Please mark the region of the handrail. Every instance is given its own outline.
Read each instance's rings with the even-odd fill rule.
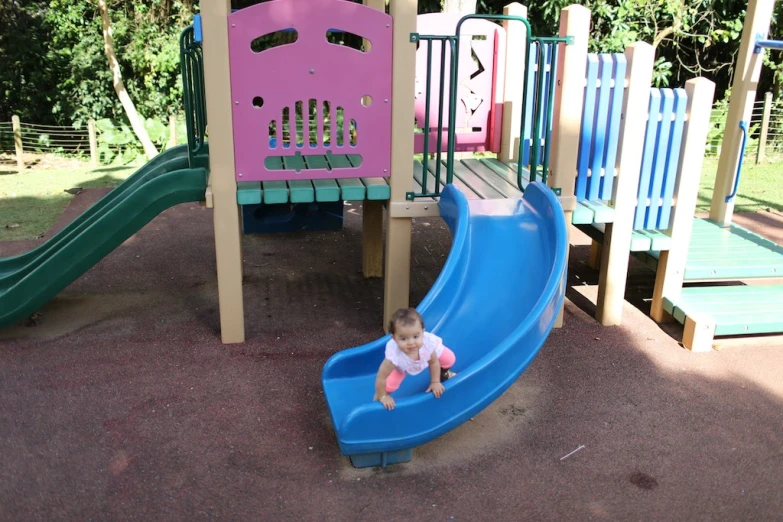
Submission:
[[[747,123],[743,120],[739,122],[739,126],[743,133],[743,137],[740,150],[740,154],[732,192],[725,199],[726,203],[730,202],[736,195],[738,188],[740,178],[746,143],[747,137]]]

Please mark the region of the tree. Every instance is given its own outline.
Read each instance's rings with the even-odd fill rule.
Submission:
[[[152,142],[136,109],[125,87],[122,77],[121,69],[114,50],[111,22],[109,16],[106,0],[98,0],[98,5],[102,20],[103,30],[104,47],[109,66],[112,73],[114,88],[123,107],[134,132],[141,142],[143,146],[147,158],[151,159],[158,154],[158,150]]]

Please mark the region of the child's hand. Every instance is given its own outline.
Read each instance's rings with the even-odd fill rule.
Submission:
[[[385,396],[381,397],[380,401],[387,410],[393,410],[395,406],[395,402],[393,398],[389,395],[383,395]]]
[[[429,387],[427,388],[426,393],[432,392],[437,399],[444,393],[445,389],[441,382],[437,382],[435,383],[430,383]]]

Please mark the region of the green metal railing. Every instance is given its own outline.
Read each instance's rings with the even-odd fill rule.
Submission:
[[[180,58],[183,87],[185,111],[185,123],[188,142],[189,155],[191,166],[196,164],[195,157],[205,153],[207,120],[204,78],[203,53],[201,43],[195,41],[194,29],[191,25],[180,34]]]
[[[412,200],[417,197],[435,197],[440,195],[441,146],[438,144],[435,173],[435,192],[427,191],[429,144],[429,127],[431,95],[432,57],[432,41],[441,41],[441,66],[438,129],[439,142],[443,132],[443,107],[445,78],[444,74],[446,43],[450,49],[450,71],[448,131],[446,173],[447,184],[453,183],[454,165],[457,102],[459,53],[462,23],[470,19],[505,20],[522,22],[526,28],[525,59],[530,56],[532,42],[538,42],[538,85],[529,86],[527,80],[523,83],[522,112],[517,169],[517,186],[523,191],[523,152],[528,98],[526,94],[529,88],[534,89],[533,138],[529,175],[529,182],[536,182],[537,168],[542,165],[541,179],[545,184],[548,176],[551,129],[551,122],[553,117],[555,78],[557,61],[558,45],[553,45],[552,58],[550,62],[550,73],[551,77],[548,96],[543,95],[546,86],[545,61],[545,45],[563,43],[569,45],[573,43],[573,37],[532,37],[530,23],[525,18],[511,15],[495,15],[473,14],[462,17],[458,23],[455,35],[423,35],[413,32],[410,37],[411,42],[427,42],[427,75],[425,89],[424,147],[422,165],[421,193],[410,192],[406,194],[406,199]],[[542,119],[545,120],[546,130],[543,158],[539,158],[540,140]],[[545,118],[541,118],[542,112]]]

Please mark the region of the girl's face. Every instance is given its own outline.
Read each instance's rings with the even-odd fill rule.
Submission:
[[[412,357],[416,355],[423,344],[423,329],[421,323],[417,321],[415,323],[407,325],[399,325],[395,327],[395,333],[393,334],[393,338],[401,350],[410,357]]]

